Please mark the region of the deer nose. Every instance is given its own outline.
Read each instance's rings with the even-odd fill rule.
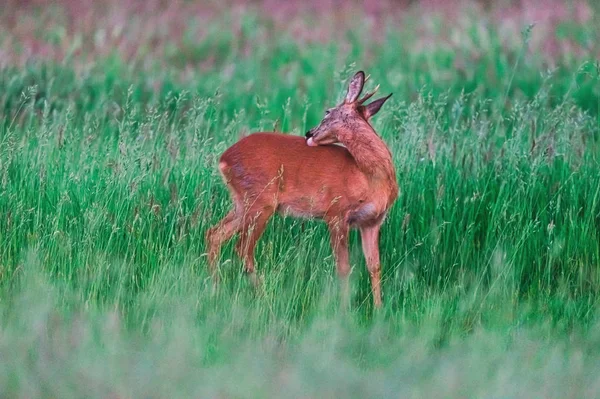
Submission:
[[[305,135],[305,136],[307,139],[313,137],[312,131],[310,130],[306,132]]]

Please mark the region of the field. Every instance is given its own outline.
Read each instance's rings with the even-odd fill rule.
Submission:
[[[551,21],[522,13],[518,19],[483,6],[465,6],[446,16],[414,6],[387,14],[390,20],[377,25],[382,13],[352,24],[356,9],[325,9],[320,19],[298,11],[291,22],[256,6],[197,9],[182,1],[139,10],[133,1],[82,10],[67,0],[48,7],[34,1],[0,10],[0,397],[199,398],[293,397],[504,398],[579,398],[600,396],[600,63],[600,24],[592,7],[572,1],[581,10]],[[382,228],[383,309],[373,310],[368,277],[357,232],[351,233],[352,303],[348,311],[340,311],[337,278],[326,227],[319,221],[274,217],[257,247],[257,269],[265,284],[256,292],[245,278],[231,242],[224,247],[220,262],[221,286],[214,293],[207,269],[204,234],[232,205],[216,166],[219,154],[245,134],[268,129],[299,135],[319,122],[325,110],[342,100],[349,77],[359,68],[371,75],[367,89],[381,83],[380,94],[395,93],[372,122],[393,153],[401,193]]]

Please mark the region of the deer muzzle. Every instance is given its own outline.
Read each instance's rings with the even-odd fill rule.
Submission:
[[[308,146],[315,146],[319,145],[315,143],[313,138],[314,136],[312,132],[312,130],[310,130],[306,132],[305,136],[307,140],[307,142],[306,140]]]

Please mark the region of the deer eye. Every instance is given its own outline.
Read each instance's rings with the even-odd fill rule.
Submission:
[[[329,115],[330,114],[330,110],[326,110],[325,112],[325,116]]]

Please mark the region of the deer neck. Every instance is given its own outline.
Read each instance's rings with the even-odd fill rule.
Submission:
[[[373,183],[387,183],[391,189],[397,186],[395,171],[390,151],[386,145],[370,126],[362,126],[354,131],[351,137],[339,137],[340,141],[347,149],[353,157],[359,168],[369,179]]]

